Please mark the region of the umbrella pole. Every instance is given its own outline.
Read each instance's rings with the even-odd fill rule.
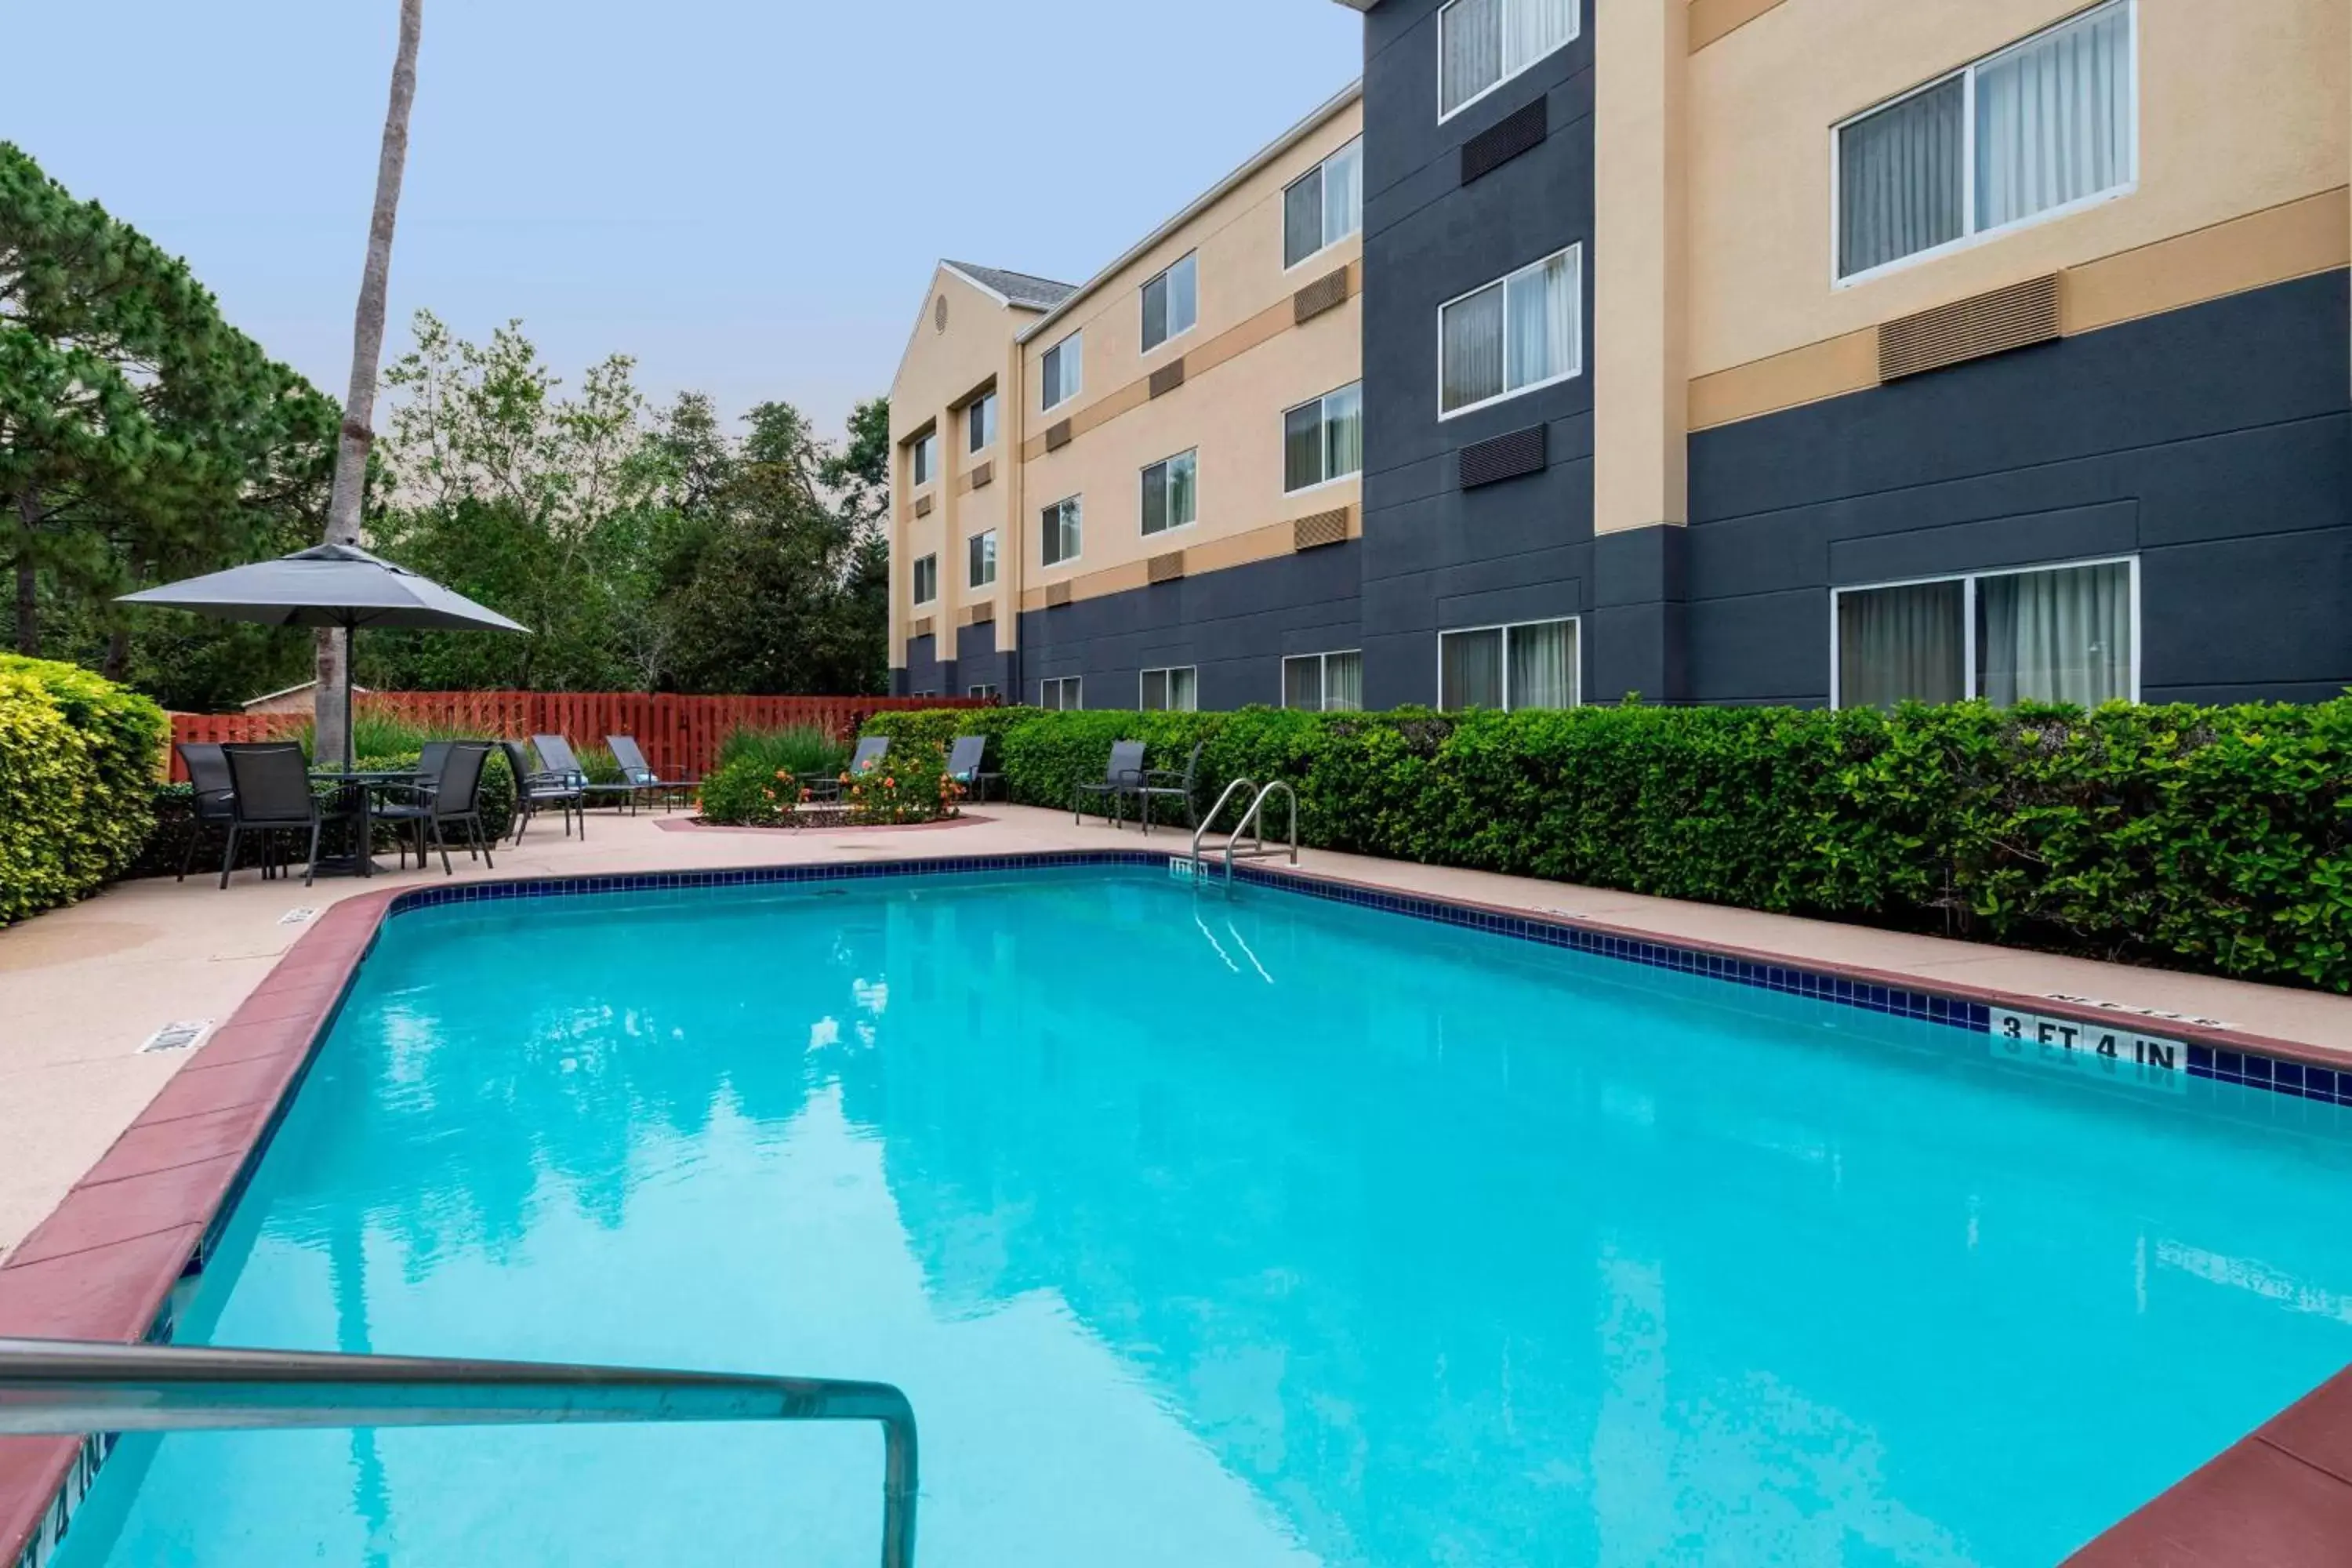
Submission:
[[[354,663],[355,621],[348,616],[343,626],[344,639],[342,656],[345,713],[344,718],[344,772],[355,771],[355,726],[356,717],[353,667]]]

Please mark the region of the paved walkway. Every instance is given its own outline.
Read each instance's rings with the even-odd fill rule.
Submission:
[[[268,881],[245,871],[222,893],[209,878],[127,882],[88,902],[0,931],[0,1258],[16,1246],[91,1167],[188,1058],[187,1052],[142,1053],[142,1043],[170,1022],[227,1019],[308,926],[281,922],[295,909],[321,910],[350,896],[441,880],[439,867],[364,881]],[[1800,963],[1883,971],[1924,984],[2128,1005],[2217,1021],[2239,1032],[2352,1054],[2352,1000],[1524,879],[1309,851],[1301,868],[1357,882],[1513,909],[1577,917],[1679,942],[1775,953]],[[540,823],[519,851],[499,849],[495,872],[457,856],[459,878],[565,875],[1001,853],[1140,845],[1135,832],[1074,825],[1060,812],[988,805],[961,825],[908,829],[772,833],[694,828],[681,816],[595,816],[583,841]],[[1181,850],[1184,836],[1164,831],[1150,844]]]

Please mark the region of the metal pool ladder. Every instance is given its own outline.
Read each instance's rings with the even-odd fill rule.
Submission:
[[[1269,851],[1263,839],[1263,812],[1267,801],[1278,792],[1289,805],[1287,853],[1290,865],[1298,864],[1297,804],[1292,785],[1279,779],[1261,787],[1248,778],[1236,778],[1227,784],[1208,814],[1202,816],[1192,837],[1190,854],[1192,878],[1196,884],[1202,880],[1206,866],[1202,851],[1202,839],[1234,798],[1244,791],[1255,792],[1243,816],[1223,847],[1223,883],[1229,892],[1233,878],[1233,864],[1237,852],[1255,857],[1281,853],[1280,847]],[[1237,846],[1246,834],[1251,841],[1249,849],[1237,851]]]
[[[0,1435],[68,1435],[196,1429],[765,1421],[872,1421],[882,1425],[885,1440],[883,1568],[913,1568],[918,1480],[917,1427],[909,1401],[898,1387],[877,1383],[572,1365],[141,1345],[0,1338]]]

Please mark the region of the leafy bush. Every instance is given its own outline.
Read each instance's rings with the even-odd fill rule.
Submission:
[[[961,790],[945,775],[945,751],[932,744],[894,742],[887,760],[862,775],[848,780],[842,785],[842,797],[856,823],[868,826],[902,825],[932,821],[956,813]]]
[[[850,759],[851,747],[820,726],[805,724],[768,730],[742,727],[731,731],[720,746],[716,765],[720,771],[740,763],[748,768],[763,768],[770,776],[781,769],[800,779],[828,778],[836,775]]]
[[[160,772],[168,721],[157,705],[72,665],[0,655],[0,924],[84,896],[121,875],[134,863],[153,828],[152,789]]]
[[[788,769],[769,766],[766,759],[749,750],[740,752],[730,761],[722,761],[698,785],[700,814],[705,821],[719,826],[781,826],[802,795],[800,777]]]
[[[1318,847],[1647,893],[2352,991],[2352,698],[2314,706],[2021,708],[1906,706],[1898,711],[1628,707],[1545,712],[1311,714],[1255,709],[1220,714],[1097,712],[897,713],[877,716],[867,732],[929,736],[994,716],[1010,798],[1066,807],[1074,781],[1100,777],[1113,741],[1144,739],[1152,768],[1181,768],[1193,742],[1205,742],[1199,790],[1204,805],[1233,777],[1287,781],[1298,794],[1302,841]]]

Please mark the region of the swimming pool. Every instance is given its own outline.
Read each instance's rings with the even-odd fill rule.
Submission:
[[[392,919],[178,1322],[182,1342],[648,1364],[883,1378],[907,1389],[924,1427],[922,1563],[938,1565],[2053,1562],[2352,1359],[2351,1113],[2221,1083],[2123,1091],[1999,1060],[1984,1036],[1248,886],[1229,901],[1140,868],[1089,868],[452,904]],[[868,1430],[660,1427],[188,1435],[122,1445],[76,1519],[61,1563],[870,1562],[880,1440]]]

